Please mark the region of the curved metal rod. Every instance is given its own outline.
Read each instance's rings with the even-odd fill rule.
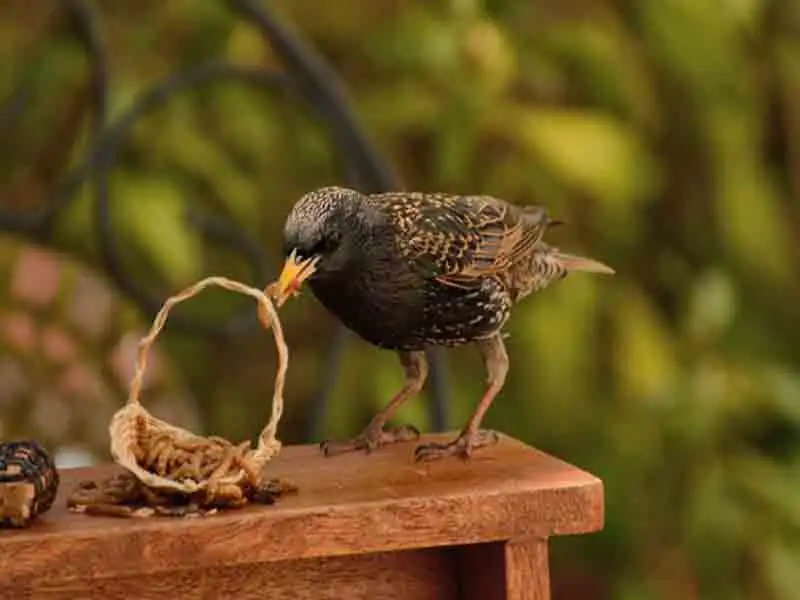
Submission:
[[[162,295],[151,292],[126,273],[113,233],[109,193],[109,175],[128,131],[138,119],[163,103],[173,94],[223,79],[234,79],[250,85],[275,89],[287,88],[287,80],[280,73],[233,65],[223,62],[214,61],[169,76],[137,97],[130,108],[104,131],[103,135],[93,149],[83,168],[93,175],[95,187],[95,219],[101,251],[102,264],[108,275],[118,287],[148,314],[156,314],[163,302]],[[238,232],[235,237],[231,232],[232,225],[222,225],[220,221],[213,225],[210,217],[199,218],[195,213],[193,223],[218,240],[223,239],[229,242],[238,236],[242,238],[238,243],[240,249],[245,248],[249,257],[260,256],[253,263],[255,280],[266,283],[268,263],[264,251],[243,232]],[[231,335],[257,326],[251,309],[232,316],[222,327],[176,314],[172,319],[172,326],[209,335]]]
[[[232,7],[257,24],[288,68],[291,81],[279,74],[240,68],[222,63],[208,64],[187,72],[175,74],[141,96],[126,114],[106,130],[108,95],[108,71],[106,57],[94,14],[84,0],[66,0],[74,31],[85,47],[91,70],[91,134],[94,142],[82,164],[70,172],[47,205],[28,214],[0,214],[0,228],[42,239],[50,233],[56,216],[76,195],[77,191],[90,175],[95,175],[95,215],[99,233],[103,266],[116,285],[146,312],[153,313],[161,306],[161,299],[140,286],[125,274],[111,229],[108,178],[125,133],[134,120],[179,90],[216,79],[230,77],[251,83],[295,91],[327,125],[342,154],[347,180],[360,189],[375,192],[398,189],[398,182],[362,129],[357,118],[350,110],[344,87],[334,72],[307,46],[265,8],[252,0],[227,0]],[[262,277],[268,266],[261,246],[227,222],[216,221],[209,216],[190,215],[190,223],[212,239],[232,245],[251,260],[258,277]],[[444,428],[446,387],[439,352],[430,351],[431,383],[431,418],[435,429]],[[315,404],[324,409],[347,338],[343,327],[334,337],[328,352],[328,372]],[[221,333],[219,328],[175,315],[173,326],[209,334]],[[249,314],[233,316],[222,329],[222,333],[235,333],[255,325]],[[5,106],[19,111],[20,97],[15,95]]]
[[[67,5],[70,9],[75,31],[83,43],[90,62],[91,76],[90,81],[92,113],[91,113],[90,138],[95,144],[100,137],[108,119],[109,89],[108,62],[99,27],[93,11],[85,0],[68,0]],[[47,206],[40,212],[37,236],[43,237],[50,233],[58,213],[75,197],[80,185],[85,181],[85,174],[79,168],[69,174]]]
[[[107,58],[100,31],[95,14],[85,0],[66,0],[70,27],[83,46],[89,60],[90,72],[90,135],[91,145],[85,161],[79,166],[69,172],[47,205],[25,214],[0,214],[0,228],[26,235],[39,241],[47,240],[57,217],[61,210],[76,197],[78,190],[92,174],[92,169],[96,162],[90,159],[95,155],[107,121],[109,88]],[[235,248],[248,257],[259,275],[266,273],[268,269],[265,252],[257,252],[258,245],[241,231],[234,234],[232,224],[214,221],[211,217],[199,218],[195,215],[192,219],[194,225],[213,240],[226,243]],[[228,331],[235,332],[255,327],[254,320],[242,316],[227,323]],[[119,285],[121,281],[128,279],[120,272],[110,272],[111,278]],[[197,326],[186,319],[175,318],[176,326]],[[19,105],[18,97],[27,90],[24,86],[10,99]],[[146,311],[155,308],[156,300],[139,307]],[[122,285],[120,291],[129,292],[132,286]],[[144,295],[131,298],[141,304]],[[105,267],[108,263],[106,254],[102,254]],[[11,108],[18,108],[12,103]]]
[[[345,87],[333,70],[312,50],[295,35],[262,4],[253,0],[226,0],[234,10],[255,23],[287,68],[287,74],[294,79],[304,96],[315,99],[314,106],[327,123],[342,151],[349,181],[359,189],[366,192],[378,192],[398,189],[398,181],[365,132],[356,116],[351,110]]]
[[[68,12],[69,22],[71,30],[83,46],[89,60],[91,97],[90,111],[92,122],[90,140],[96,140],[105,124],[107,116],[108,94],[108,72],[106,55],[94,14],[85,0],[65,0],[65,7]],[[55,217],[75,196],[75,192],[82,182],[84,177],[77,178],[75,173],[70,173],[51,199],[46,205],[24,214],[0,212],[0,229],[40,239],[44,239],[50,231]],[[30,90],[24,83],[3,106],[4,120],[15,118],[24,110]]]
[[[367,136],[350,106],[344,86],[333,70],[282,23],[271,12],[264,4],[254,0],[227,0],[231,7],[258,25],[267,40],[288,68],[289,73],[308,96],[317,99],[316,105],[328,124],[345,158],[345,166],[348,180],[356,187],[366,192],[379,192],[399,189],[399,182]],[[448,389],[442,354],[434,348],[426,352],[430,367],[429,407],[432,426],[435,431],[443,430],[447,422],[446,410]],[[327,368],[312,404],[312,409],[321,412],[312,418],[309,424],[309,434],[314,435],[338,372]],[[342,327],[331,342],[327,354],[327,362],[338,365],[345,348],[346,335]]]

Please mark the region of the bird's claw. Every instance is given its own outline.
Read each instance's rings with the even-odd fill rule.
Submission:
[[[454,440],[446,443],[441,443],[433,442],[426,444],[419,445],[415,450],[415,461],[422,462],[436,460],[449,456],[457,456],[464,460],[469,460],[474,450],[488,446],[494,445],[498,443],[499,437],[497,433],[491,430],[479,430],[473,433],[463,433]]]
[[[420,437],[420,431],[415,427],[409,424],[387,429],[369,427],[356,437],[348,441],[341,442],[326,440],[320,443],[320,448],[326,457],[329,457],[349,452],[362,450],[369,453],[383,446],[395,443],[415,440]]]

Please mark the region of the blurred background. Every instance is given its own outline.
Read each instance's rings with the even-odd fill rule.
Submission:
[[[328,184],[490,194],[523,204],[540,202],[569,224],[551,233],[555,244],[607,261],[618,276],[573,276],[518,307],[509,327],[510,379],[485,423],[601,476],[607,492],[607,525],[603,534],[554,540],[554,593],[559,600],[800,599],[800,3],[796,0],[283,0],[277,1],[148,0],[0,2],[0,439],[33,436],[55,451],[62,466],[108,460],[107,421],[124,400],[138,340],[166,296],[208,274],[223,274],[261,287],[274,278],[281,260],[280,230],[290,206],[304,192]],[[275,361],[273,341],[259,330],[251,301],[211,290],[174,310],[148,373],[144,402],[154,413],[189,428],[237,439],[255,436],[268,415]],[[308,294],[281,311],[292,354],[281,439],[289,444],[354,435],[402,383],[396,357],[345,334]],[[458,428],[465,422],[481,392],[485,375],[475,348],[438,352],[436,374],[428,394],[404,406],[398,418],[426,430]]]

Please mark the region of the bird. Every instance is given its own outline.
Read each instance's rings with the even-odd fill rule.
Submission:
[[[427,376],[426,349],[437,346],[448,348],[473,343],[480,349],[487,374],[485,391],[468,421],[454,440],[417,445],[414,456],[418,462],[457,456],[467,459],[478,449],[496,444],[499,438],[496,432],[480,428],[485,414],[504,386],[510,365],[502,330],[518,302],[577,271],[614,275],[615,270],[598,260],[565,253],[543,240],[546,230],[564,222],[552,218],[545,206],[519,205],[492,196],[420,192],[363,193],[351,188],[331,185],[305,193],[294,203],[283,225],[283,269],[269,291],[279,307],[307,285],[316,299],[348,329],[373,346],[396,352],[404,372],[404,385],[357,436],[347,441],[324,441],[320,444],[326,456],[361,450],[369,452],[390,444],[417,440],[421,433],[410,425],[386,428],[401,404],[422,392]]]

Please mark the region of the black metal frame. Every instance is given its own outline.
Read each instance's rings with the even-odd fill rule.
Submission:
[[[125,113],[112,122],[108,122],[108,67],[98,20],[86,0],[62,0],[72,31],[83,46],[90,64],[91,92],[90,147],[82,164],[69,173],[46,205],[28,213],[0,211],[0,230],[20,235],[44,245],[51,242],[53,226],[56,218],[87,181],[94,187],[94,215],[102,266],[110,280],[149,317],[154,316],[164,301],[160,295],[144,287],[126,272],[112,227],[109,176],[127,134],[137,119],[165,102],[172,94],[222,79],[228,79],[289,94],[324,124],[340,152],[347,184],[366,192],[398,190],[399,182],[370,140],[351,109],[344,86],[330,66],[272,13],[267,3],[256,0],[225,0],[232,10],[256,25],[282,61],[285,70],[278,72],[239,66],[225,62],[213,61],[172,74],[139,95]],[[189,223],[213,241],[226,245],[248,259],[257,281],[264,283],[269,280],[270,263],[263,248],[235,223],[191,211],[187,216]],[[318,437],[330,390],[335,383],[348,335],[344,327],[339,327],[326,352],[326,368],[311,407],[307,435],[311,439]],[[254,326],[249,309],[246,314],[237,314],[224,324],[215,326],[177,314],[171,318],[171,326],[199,335],[239,335]],[[429,353],[431,379],[429,396],[433,428],[438,431],[445,427],[446,386],[443,359],[433,350]],[[0,107],[0,123],[14,118],[24,110],[29,95],[24,83]]]

